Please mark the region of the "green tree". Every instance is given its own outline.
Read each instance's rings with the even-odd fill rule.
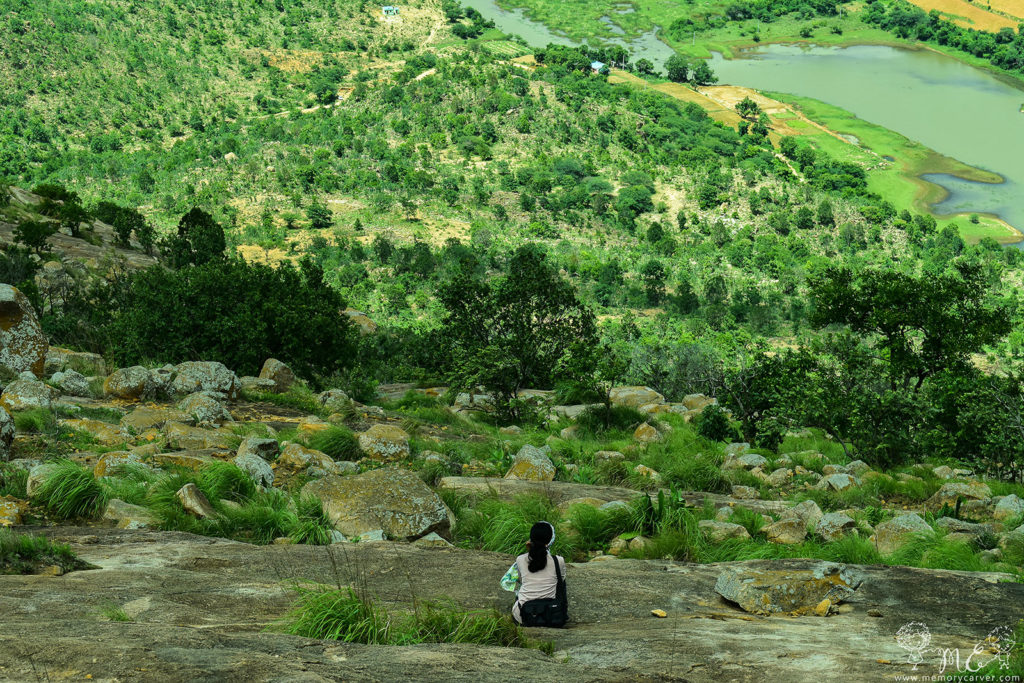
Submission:
[[[536,247],[526,246],[518,249],[509,260],[505,275],[489,281],[478,280],[464,270],[440,289],[439,297],[445,308],[441,338],[445,339],[454,385],[463,388],[482,385],[496,397],[497,407],[505,416],[518,419],[524,414],[517,393],[526,388],[552,388],[556,380],[577,381],[593,372],[598,342],[594,315],[580,300],[572,284],[563,278]]]
[[[690,81],[690,65],[686,59],[678,54],[673,54],[665,63],[666,72],[669,80],[679,83],[684,83]]]
[[[21,244],[41,256],[49,251],[48,239],[57,232],[57,225],[48,222],[31,220],[23,220],[13,229],[13,238],[15,242]]]
[[[333,226],[333,214],[327,206],[318,200],[314,200],[306,210],[306,215],[310,223],[310,227],[315,230],[327,229]]]
[[[641,269],[641,275],[644,286],[645,296],[649,305],[656,306],[660,304],[664,296],[665,290],[666,268],[658,259],[650,259],[645,263]]]
[[[757,119],[762,112],[759,106],[750,97],[746,97],[737,104],[735,110],[737,114],[744,118],[752,121]]]
[[[199,208],[193,208],[180,219],[177,234],[166,241],[163,246],[164,255],[174,268],[182,268],[188,265],[199,265],[223,259],[226,248],[226,242],[222,226],[214,220],[211,215]]]
[[[718,78],[713,72],[706,60],[699,60],[693,69],[692,78],[693,82],[698,85],[710,85],[718,82]]]

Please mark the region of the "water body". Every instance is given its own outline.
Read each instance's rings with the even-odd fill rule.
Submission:
[[[932,207],[938,213],[974,212],[995,214],[1024,231],[1024,197],[1019,193],[1024,185],[1024,113],[1020,113],[1024,89],[985,71],[972,67],[944,55],[924,50],[915,51],[884,46],[859,46],[837,48],[773,45],[744,52],[739,59],[727,60],[716,54],[710,64],[723,83],[806,96],[838,106],[869,122],[891,129],[940,153],[976,167],[998,174],[1006,181],[998,184],[972,182],[944,174],[927,174],[924,178],[947,189],[949,197]]]
[[[579,47],[580,43],[570,39],[562,33],[554,31],[542,23],[529,19],[521,9],[504,10],[493,0],[462,0],[463,5],[477,10],[486,18],[493,21],[498,28],[505,33],[522,37],[532,47],[543,47],[550,43]],[[604,43],[622,45],[631,55],[631,62],[644,57],[649,60],[659,68],[663,68],[664,62],[675,52],[657,37],[658,27],[634,39],[623,38],[604,39],[593,44]],[[610,17],[604,17],[600,20],[615,33],[623,32]],[[626,13],[620,10],[616,13]]]

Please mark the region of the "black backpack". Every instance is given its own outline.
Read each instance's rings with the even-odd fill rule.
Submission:
[[[565,581],[562,577],[557,557],[551,554],[550,558],[554,561],[557,580],[556,589],[556,597],[552,599],[539,599],[527,601],[520,605],[520,615],[523,626],[561,628],[568,622],[568,605]]]

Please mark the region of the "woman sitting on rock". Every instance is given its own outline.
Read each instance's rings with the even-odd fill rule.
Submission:
[[[554,526],[548,522],[541,521],[532,526],[527,544],[528,552],[518,556],[515,562],[501,579],[501,588],[517,593],[517,599],[512,608],[512,615],[516,622],[525,626],[538,626],[561,627],[568,621],[567,600],[565,582],[565,563],[563,557],[551,555],[548,550],[555,537]]]

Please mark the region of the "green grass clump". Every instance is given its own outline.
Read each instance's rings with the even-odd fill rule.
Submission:
[[[573,557],[577,549],[572,536],[564,526],[559,523],[561,515],[555,506],[547,499],[540,496],[521,496],[511,503],[492,498],[479,501],[474,509],[466,509],[458,518],[455,530],[456,542],[463,546],[517,555],[525,551],[525,543],[529,538],[530,529],[534,523],[544,520],[555,524],[557,532],[552,553]]]
[[[43,506],[50,515],[59,519],[87,518],[97,516],[103,508],[107,500],[104,489],[90,470],[70,460],[65,459],[54,462],[54,467],[33,497],[34,502]]]
[[[642,423],[646,421],[646,417],[633,408],[622,406],[593,406],[583,411],[577,418],[575,423],[581,435],[592,437],[619,431],[624,432],[633,430]]]
[[[7,496],[11,496],[24,499],[27,495],[26,491],[28,475],[28,471],[24,469],[0,465],[0,497]]]
[[[296,514],[297,519],[288,535],[297,543],[312,545],[329,545],[332,541],[333,526],[323,509],[322,503],[317,497],[307,496],[297,500],[296,505],[297,510]]]
[[[101,615],[111,622],[132,622],[135,620],[122,608],[112,604],[111,604],[103,607],[100,611]]]
[[[306,386],[295,383],[287,392],[279,393],[248,391],[242,391],[242,397],[247,401],[269,403],[298,410],[308,414],[312,414],[321,417],[326,417],[325,410],[319,403],[314,392]]]
[[[614,508],[607,510],[602,510],[587,504],[573,505],[569,511],[569,519],[576,538],[575,542],[582,550],[590,550],[603,549],[618,535],[635,530],[631,517],[630,511],[622,508]]]
[[[57,565],[65,572],[88,566],[77,558],[68,545],[54,543],[42,536],[17,533],[0,528],[0,574],[33,574],[41,567]]]
[[[13,416],[16,429],[19,433],[50,434],[56,431],[56,419],[52,411],[44,408],[37,408],[16,413]]]
[[[342,426],[333,426],[325,430],[314,433],[307,441],[310,448],[321,451],[334,460],[354,461],[360,459],[363,455],[356,437],[352,430]]]
[[[211,501],[218,501],[222,499],[241,501],[251,498],[256,492],[256,487],[250,476],[231,463],[223,462],[212,462],[201,469],[198,476],[197,485]]]
[[[294,588],[298,595],[297,603],[286,621],[285,632],[294,635],[327,640],[376,645],[406,645],[420,643],[458,643],[508,647],[529,647],[533,644],[509,616],[493,610],[462,610],[452,603],[428,603],[419,605],[414,613],[406,616],[390,614],[374,605],[371,600],[359,596],[350,588],[334,589],[326,586],[297,584]]]

